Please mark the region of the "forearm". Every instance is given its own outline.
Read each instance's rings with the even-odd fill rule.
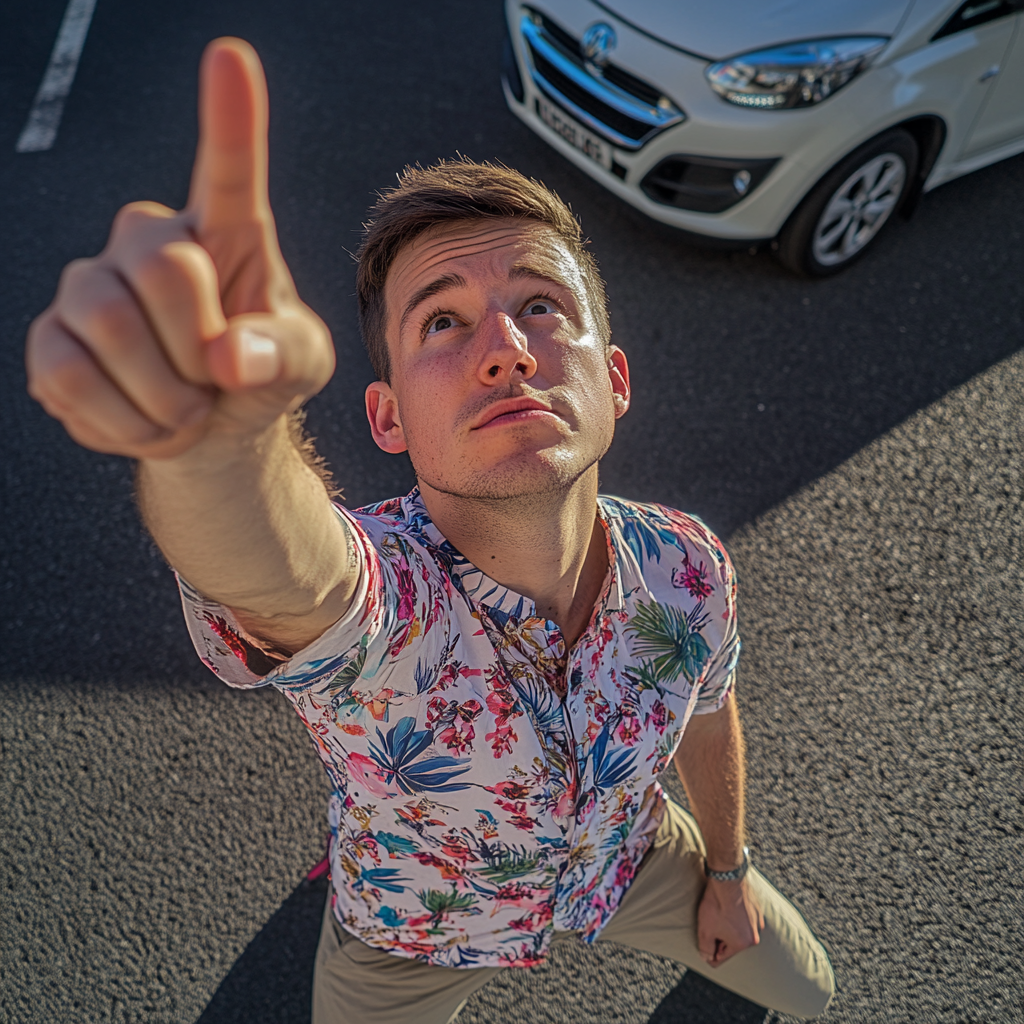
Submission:
[[[356,586],[356,560],[347,531],[331,505],[323,480],[305,461],[289,431],[284,415],[262,434],[242,439],[219,434],[176,459],[141,461],[137,477],[138,499],[145,523],[170,564],[204,595],[231,608],[247,630],[292,651],[313,640],[346,611]]]
[[[709,868],[727,872],[741,863],[744,843],[744,815],[745,749],[734,695],[719,711],[709,715],[693,716],[688,724],[674,762],[705,840]]]

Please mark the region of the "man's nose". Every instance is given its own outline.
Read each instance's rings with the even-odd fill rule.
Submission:
[[[529,350],[527,337],[507,314],[500,312],[488,318],[483,327],[485,334],[485,342],[478,372],[481,381],[488,385],[506,383],[517,374],[526,380],[532,377],[537,369],[537,361]]]

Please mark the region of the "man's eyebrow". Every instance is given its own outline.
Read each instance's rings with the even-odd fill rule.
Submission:
[[[466,283],[465,279],[459,274],[446,274],[436,279],[419,290],[408,302],[403,312],[400,323],[399,330],[403,330],[411,314],[420,304],[437,295],[452,288],[465,287]]]
[[[525,264],[515,264],[509,270],[509,280],[532,279],[560,286],[572,291],[571,287],[560,275]]]

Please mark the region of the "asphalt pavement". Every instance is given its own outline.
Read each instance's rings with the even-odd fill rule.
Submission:
[[[404,164],[458,154],[505,161],[555,188],[580,215],[608,281],[615,338],[630,354],[635,400],[601,472],[604,491],[695,511],[726,539],[739,571],[743,652],[740,695],[748,739],[751,850],[765,874],[795,901],[830,949],[840,988],[827,1024],[1024,1022],[1022,709],[1024,364],[1024,157],[1001,163],[927,194],[913,220],[894,224],[868,259],[825,283],[790,278],[769,255],[695,249],[610,197],[541,143],[505,110],[495,72],[502,28],[500,3],[185,2],[149,4],[99,0],[54,149],[40,154],[13,151],[63,16],[64,0],[8,0],[0,12],[0,1023],[308,1021],[309,983],[324,889],[301,880],[322,854],[326,781],[299,721],[276,693],[227,691],[192,656],[170,573],[136,521],[128,463],[79,450],[25,395],[21,352],[27,323],[47,304],[65,262],[100,250],[117,207],[136,198],[183,204],[195,141],[195,73],[204,42],[225,32],[251,39],[265,60],[271,92],[271,190],[284,250],[302,295],[332,327],[340,358],[336,378],[311,405],[310,424],[352,506],[405,492],[412,482],[407,461],[379,453],[364,426],[361,391],[371,376],[356,332],[352,251],[366,207]],[[471,1000],[459,1021],[744,1024],[782,1020],[669,963],[616,947],[565,950],[536,971],[508,971]]]

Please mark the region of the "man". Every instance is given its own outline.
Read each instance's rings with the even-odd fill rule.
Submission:
[[[411,172],[377,204],[361,250],[357,284],[363,333],[378,379],[366,389],[366,410],[375,441],[385,452],[409,452],[419,486],[409,496],[352,514],[331,503],[325,474],[301,432],[297,410],[328,381],[335,364],[326,327],[299,299],[279,250],[267,196],[266,89],[255,53],[238,39],[211,43],[201,71],[200,140],[188,206],[183,213],[138,203],[119,213],[105,252],[67,267],[54,303],[32,326],[27,355],[31,391],[80,444],[138,459],[139,500],[147,525],[179,577],[188,623],[199,654],[231,686],[279,686],[304,720],[333,783],[331,879],[313,985],[315,1022],[448,1022],[471,992],[504,968],[538,964],[554,942],[613,940],[669,956],[762,1004],[809,1018],[824,1009],[835,986],[826,954],[796,910],[751,867],[743,841],[743,746],[733,690],[738,644],[732,568],[720,544],[698,521],[668,509],[597,497],[598,465],[629,402],[628,361],[611,342],[603,286],[574,219],[557,197],[512,171],[462,162]],[[674,759],[700,825],[663,795],[656,777]]]

